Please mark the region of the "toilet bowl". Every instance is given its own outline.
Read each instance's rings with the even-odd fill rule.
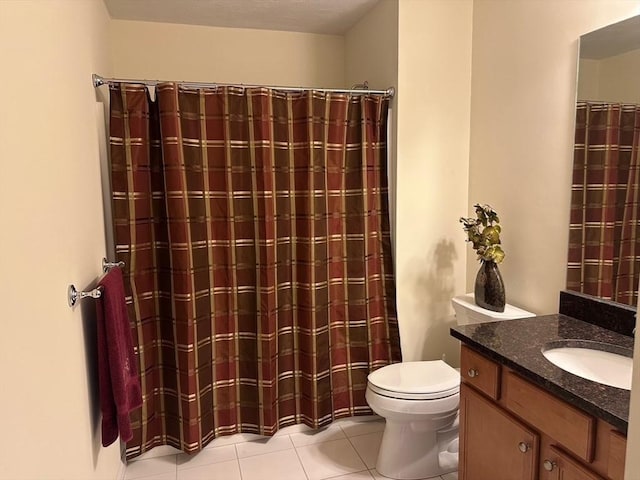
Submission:
[[[376,465],[377,473],[390,478],[407,480],[434,477],[457,470],[457,417],[459,402],[459,372],[441,360],[435,361],[407,362],[386,366],[369,374],[366,395],[367,403],[375,413],[385,418],[386,423]]]
[[[377,460],[376,469],[383,476],[400,480],[414,480],[434,477],[458,470],[458,440],[459,372],[441,360],[429,361],[405,362],[385,366],[369,374],[366,395],[366,399],[372,410],[387,420]],[[534,314],[507,304],[504,312],[493,312],[476,306],[471,293],[452,299],[458,324],[467,324],[530,317]]]

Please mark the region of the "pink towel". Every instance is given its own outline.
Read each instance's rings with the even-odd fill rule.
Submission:
[[[102,419],[102,445],[107,446],[113,443],[119,435],[123,443],[133,439],[129,413],[142,405],[141,388],[136,366],[136,360],[133,348],[129,320],[126,306],[122,271],[117,267],[110,270],[99,283],[102,288],[102,295],[97,300],[97,317],[98,365],[100,396]]]

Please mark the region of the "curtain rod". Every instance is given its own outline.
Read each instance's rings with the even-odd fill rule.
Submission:
[[[385,90],[369,90],[366,81],[364,84],[355,86],[362,88],[342,89],[320,88],[281,86],[267,86],[239,84],[214,83],[198,82],[175,82],[188,87],[199,88],[226,86],[252,88],[270,88],[287,91],[311,90],[325,92],[360,94],[377,94],[388,95],[391,97],[395,97],[395,87],[390,87]],[[93,73],[92,78],[93,87],[97,88],[101,86],[116,83],[120,83],[143,84],[147,86],[155,86],[160,83],[166,83],[162,80],[145,80],[127,79],[105,78]]]

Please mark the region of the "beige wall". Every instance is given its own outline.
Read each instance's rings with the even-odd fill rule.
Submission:
[[[612,101],[626,103],[640,103],[640,49],[605,59],[601,61],[600,70],[599,93],[602,100]]]
[[[0,56],[3,70],[0,93],[0,243],[2,273],[0,280],[0,317],[3,323],[0,338],[0,364],[3,394],[0,398],[0,479],[59,479],[64,480],[115,479],[120,465],[118,444],[102,449],[97,424],[95,391],[96,371],[86,365],[84,324],[93,325],[90,302],[83,322],[82,308],[68,308],[65,289],[70,282],[82,288],[90,285],[101,272],[100,261],[105,252],[95,107],[96,95],[90,81],[92,71],[109,72],[108,51],[108,15],[101,0],[58,1],[2,0],[0,4]]]
[[[458,364],[458,343],[449,336],[449,328],[454,322],[450,301],[452,296],[465,292],[465,263],[467,246],[458,219],[468,209],[468,175],[471,63],[472,1],[429,0],[399,0],[398,79],[397,115],[398,121],[397,166],[396,274],[398,306],[404,360],[436,359],[445,354],[448,362]]]
[[[345,71],[346,85],[350,86],[367,81],[371,89],[385,89],[389,87],[397,87],[398,83],[398,0],[381,0],[378,5],[345,34]],[[388,148],[389,168],[388,172],[389,178],[390,193],[389,198],[393,242],[395,246],[396,218],[395,212],[396,206],[397,122],[396,108],[397,100],[397,95],[391,100],[390,108]]]
[[[596,100],[599,96],[599,75],[600,61],[593,59],[580,59],[578,69],[577,100]]]
[[[374,88],[396,85],[399,92],[392,105],[397,116],[396,257],[399,319],[405,360],[434,359],[446,354],[449,363],[457,364],[457,344],[447,333],[453,321],[449,298],[470,290],[478,265],[457,221],[476,202],[491,203],[501,214],[507,258],[502,266],[509,301],[538,313],[557,312],[558,291],[564,287],[577,49],[577,38],[582,34],[640,12],[640,0],[563,0],[510,2],[499,0],[385,0],[344,37],[119,21],[110,21],[100,0],[4,0],[0,2],[0,51],[5,73],[0,91],[0,242],[2,260],[0,362],[5,392],[0,403],[3,436],[0,442],[0,478],[114,479],[119,466],[118,446],[101,449],[94,407],[95,378],[85,355],[85,326],[91,325],[92,303],[73,310],[66,305],[65,290],[69,282],[87,288],[100,274],[99,262],[105,251],[95,113],[95,93],[89,81],[92,72],[123,77],[343,87],[367,79]],[[640,370],[637,350],[628,452],[640,449]],[[628,471],[640,472],[640,459],[628,454]],[[273,56],[262,55],[265,45]],[[366,47],[375,43],[376,54]]]
[[[625,480],[636,480],[640,471],[640,457],[638,453],[640,450],[640,341],[635,341],[634,350],[634,361],[632,377],[632,386],[630,402],[630,406],[629,425],[627,435],[627,443],[625,472]],[[638,334],[635,335],[636,340],[640,338]],[[640,310],[640,304],[636,307]]]
[[[582,100],[595,100],[626,103],[640,103],[640,84],[638,80],[640,76],[640,49],[600,60],[581,59],[579,65],[578,98]]]
[[[113,75],[123,78],[137,78],[276,85],[332,87],[344,87],[344,38],[340,36],[244,29],[210,27],[133,21],[113,20],[111,24],[111,36]]]
[[[398,0],[380,0],[379,4],[345,34],[345,71],[346,85],[350,86],[367,80],[371,89],[384,89],[391,86],[397,86],[398,72]]]
[[[557,312],[558,291],[565,286],[575,101],[575,84],[579,35],[630,16],[639,11],[640,2],[625,0],[616,1],[586,0],[578,3],[571,0],[505,2],[500,0],[477,0],[474,5],[471,140],[469,202],[490,203],[500,214],[506,258],[501,268],[505,280],[508,301],[537,313]],[[469,255],[467,285],[472,286],[478,266],[474,257]]]
[[[558,311],[558,291],[565,287],[574,120],[576,89],[575,85],[579,35],[640,13],[640,2],[636,0],[586,0],[579,2],[569,0],[508,2],[499,0],[476,0],[474,5],[473,34],[473,68],[471,98],[471,133],[469,202],[491,203],[500,214],[506,258],[501,267],[506,284],[508,301],[540,314]],[[632,395],[627,462],[627,479],[635,479],[640,468],[640,459],[634,454],[640,447],[640,426],[638,370],[640,366],[640,356],[636,349],[635,364],[636,376]],[[471,254],[468,261],[467,285],[472,285],[478,266]]]

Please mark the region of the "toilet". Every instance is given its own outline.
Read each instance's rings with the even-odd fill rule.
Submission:
[[[376,465],[379,474],[393,479],[410,480],[430,478],[456,471],[458,466],[458,417],[460,376],[458,371],[441,360],[397,363],[383,367],[369,374],[366,395],[366,399],[373,412],[386,419],[386,423]],[[535,314],[507,304],[504,312],[493,312],[475,305],[473,293],[452,298],[458,324],[465,324],[531,317]]]
[[[495,321],[516,319],[533,317],[535,314],[506,303],[504,312],[496,312],[487,310],[476,305],[473,293],[465,294],[451,299],[458,325],[462,325]]]

